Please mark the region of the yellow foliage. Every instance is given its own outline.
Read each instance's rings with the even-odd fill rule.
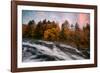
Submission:
[[[57,28],[53,28],[46,30],[44,33],[44,39],[47,40],[53,41],[57,40],[58,36],[59,33],[57,32],[59,32]]]

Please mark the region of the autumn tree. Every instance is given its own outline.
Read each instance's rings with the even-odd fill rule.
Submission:
[[[57,41],[59,33],[57,32],[60,31],[56,28],[52,28],[47,30],[44,32],[44,39],[50,41]]]
[[[43,29],[42,28],[42,23],[43,22],[39,21],[35,29],[35,38],[37,39],[41,39],[43,35],[42,34]]]
[[[68,37],[69,33],[70,29],[69,30],[69,25],[70,25],[68,21],[66,19],[65,21],[62,25],[60,35],[60,39],[63,41],[68,41],[69,35]]]
[[[53,41],[57,41],[58,39],[59,34],[60,30],[59,25],[53,21],[54,22],[49,22],[46,27],[46,29],[44,33],[44,39],[46,40]]]
[[[86,25],[83,29],[84,37],[85,43],[87,48],[90,48],[90,24],[86,24]]]
[[[48,23],[46,19],[42,20],[44,21],[39,21],[37,24],[36,28],[35,29],[35,38],[38,39],[43,39],[44,33],[46,29],[47,23]],[[49,20],[49,22],[50,22],[50,21]]]
[[[80,44],[81,36],[79,24],[76,22],[75,27],[75,35],[74,40],[75,38],[74,42],[78,50],[79,48],[80,50]]]
[[[30,30],[29,33],[29,37],[32,38],[34,37],[34,33],[35,27],[36,24],[34,20],[32,20],[28,22],[29,30]]]
[[[29,36],[29,34],[28,34],[30,30],[28,25],[26,24],[22,24],[22,37],[24,38],[28,38]]]

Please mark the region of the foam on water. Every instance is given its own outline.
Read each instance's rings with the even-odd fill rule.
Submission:
[[[31,41],[25,41],[22,43],[23,47],[21,48],[23,48],[22,53],[23,54],[22,57],[23,60],[21,61],[26,62],[33,62],[48,61],[52,61],[67,60],[78,60],[85,59],[82,55],[82,54],[79,50],[68,45],[60,44],[55,44],[54,42],[50,42],[39,40],[36,41],[32,43],[29,42]],[[53,46],[53,47],[52,49],[49,45]]]

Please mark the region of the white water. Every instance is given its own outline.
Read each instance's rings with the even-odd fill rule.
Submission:
[[[22,59],[23,62],[28,62],[32,61],[36,62],[45,61],[52,61],[67,60],[78,60],[85,59],[83,54],[78,50],[77,49],[72,47],[68,45],[61,44],[57,44],[52,42],[42,41],[43,40],[39,40],[31,42],[29,41],[25,41],[21,44],[23,45],[22,55],[23,53],[22,57],[23,61]]]

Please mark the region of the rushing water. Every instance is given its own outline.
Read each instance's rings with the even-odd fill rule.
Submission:
[[[68,45],[63,44],[59,43],[49,42],[41,40],[23,40],[22,47],[23,47],[22,50],[22,61],[25,62],[34,62],[49,61],[53,61],[68,60],[80,60],[85,59],[85,55],[80,51],[79,50]]]

